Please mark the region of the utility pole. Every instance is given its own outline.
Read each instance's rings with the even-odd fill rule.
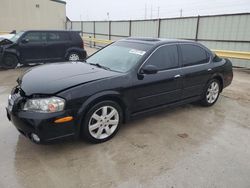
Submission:
[[[180,9],[180,17],[182,17],[183,9]]]
[[[109,16],[109,12],[107,12],[107,14],[108,22],[110,20]]]
[[[144,18],[147,19],[147,4],[145,2],[145,14]]]
[[[160,17],[160,7],[158,5],[158,15],[157,13],[159,19]]]
[[[153,8],[151,3],[151,12],[150,17],[152,20],[153,14]]]

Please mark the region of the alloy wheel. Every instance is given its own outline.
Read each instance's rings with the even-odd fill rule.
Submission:
[[[89,121],[88,125],[89,133],[96,139],[105,139],[112,135],[116,130],[118,126],[119,122],[119,114],[117,110],[114,107],[110,106],[102,106],[93,113]]]
[[[72,54],[70,54],[69,59],[69,61],[78,61],[80,59],[78,55],[74,53]]]
[[[209,86],[207,90],[206,96],[207,102],[211,104],[215,102],[217,99],[219,95],[219,85],[218,83],[214,81],[215,82],[212,82]]]

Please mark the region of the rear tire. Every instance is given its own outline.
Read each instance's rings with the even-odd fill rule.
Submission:
[[[82,136],[84,139],[92,143],[101,143],[109,140],[115,136],[115,135],[118,131],[120,127],[120,125],[123,121],[123,115],[121,107],[115,102],[114,101],[110,101],[106,100],[108,101],[103,101],[96,104],[89,110],[83,119],[84,119],[81,130]]]
[[[211,106],[215,104],[219,97],[221,89],[221,85],[219,81],[217,79],[213,79],[211,80],[210,80],[206,87],[206,88],[203,95],[203,99],[200,101],[203,106]]]
[[[16,56],[12,54],[6,54],[3,59],[3,63],[2,64],[3,68],[7,69],[11,69],[16,68],[18,64],[18,60]]]

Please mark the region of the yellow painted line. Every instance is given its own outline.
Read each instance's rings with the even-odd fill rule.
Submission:
[[[211,50],[214,52],[219,56],[221,57],[234,58],[239,59],[250,60],[250,52],[239,51],[235,51],[221,50]]]
[[[86,41],[100,43],[105,44],[109,44],[113,42],[114,41],[101,39],[91,38],[84,37],[82,38]]]

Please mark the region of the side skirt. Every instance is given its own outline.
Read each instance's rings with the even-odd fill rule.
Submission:
[[[197,101],[201,99],[201,96],[198,96],[194,97],[182,100],[177,102],[164,105],[159,106],[145,110],[131,114],[130,117],[130,119],[134,119],[139,117],[142,116],[153,113],[160,111],[164,109],[180,106],[182,105],[191,103]]]

